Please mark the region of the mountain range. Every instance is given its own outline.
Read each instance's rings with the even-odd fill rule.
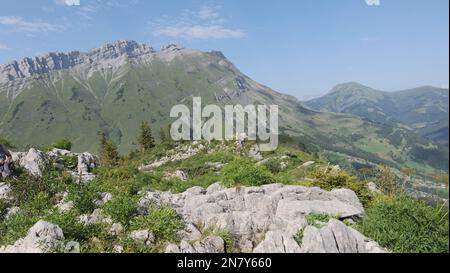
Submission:
[[[303,104],[318,111],[323,111],[353,114],[374,122],[378,122],[392,126],[400,126],[413,131],[421,135],[444,145],[448,147],[449,135],[449,90],[430,86],[426,86],[405,90],[393,92],[380,91],[357,83],[352,82],[338,85],[332,89],[330,93],[322,97],[307,101]]]
[[[0,66],[0,134],[10,139],[17,147],[38,146],[68,137],[74,144],[74,151],[97,151],[99,133],[104,132],[118,145],[121,152],[127,152],[135,148],[136,137],[139,126],[144,119],[150,123],[154,132],[165,129],[172,120],[168,117],[171,107],[177,104],[191,105],[193,97],[201,96],[203,103],[226,104],[279,104],[281,133],[289,136],[311,151],[329,151],[399,168],[410,167],[429,173],[437,169],[448,169],[448,149],[442,149],[435,140],[443,140],[444,134],[439,133],[440,126],[416,131],[431,139],[419,135],[397,122],[380,122],[346,113],[320,112],[306,108],[294,97],[280,93],[258,83],[242,73],[220,51],[204,52],[193,49],[187,49],[171,44],[156,50],[150,46],[133,41],[119,40],[85,52],[73,52],[65,53],[55,52],[11,62]],[[308,107],[314,107],[313,103],[307,103]]]

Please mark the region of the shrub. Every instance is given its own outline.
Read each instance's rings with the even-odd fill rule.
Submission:
[[[271,172],[267,170],[266,166],[257,165],[252,161],[250,160],[238,158],[224,167],[222,171],[224,179],[223,184],[227,187],[240,186],[238,185],[247,186],[260,186],[266,184],[274,183],[275,180]]]
[[[76,170],[78,166],[78,157],[76,156],[66,155],[61,156],[61,158],[64,163],[64,165],[67,169],[72,170]]]
[[[277,174],[282,171],[282,169],[279,160],[279,159],[274,158],[276,159],[270,159],[265,162],[264,165],[272,174]]]
[[[354,191],[363,205],[366,207],[368,206],[372,199],[372,195],[365,184],[361,182],[355,177],[351,176],[345,172],[333,173],[329,172],[325,172],[322,170],[317,169],[317,170],[312,171],[307,175],[314,177],[316,180],[312,182],[312,186],[320,187],[325,190],[330,191],[334,189],[344,188],[349,189]]]
[[[49,151],[55,148],[59,149],[68,150],[70,151],[72,147],[72,143],[70,140],[66,139],[61,139],[52,144],[45,146],[45,150]]]
[[[154,233],[156,240],[162,241],[177,242],[178,240],[177,232],[184,227],[184,223],[182,219],[171,206],[167,205],[163,205],[160,207],[156,207],[155,205],[151,205],[147,216],[140,216],[134,219],[131,224],[131,228],[135,230],[148,229]]]
[[[112,200],[106,203],[103,209],[106,213],[112,217],[114,221],[118,221],[124,225],[127,225],[136,213],[138,200],[137,196],[132,196],[124,194],[120,194],[114,196]]]
[[[421,201],[420,202],[404,195],[399,197],[377,197],[372,206],[366,210],[366,214],[361,223],[357,225],[362,233],[378,242],[382,246],[394,252],[405,253],[449,253],[449,221],[447,212],[442,209],[432,207]]]
[[[64,236],[66,241],[75,241],[81,244],[88,242],[92,238],[98,238],[107,239],[109,235],[105,226],[107,224],[94,224],[86,225],[78,220],[78,212],[75,210],[70,210],[72,211],[62,213],[55,209],[50,212],[45,218],[46,221],[50,222],[59,226],[64,232]]]
[[[88,184],[84,185],[70,185],[69,191],[68,200],[73,202],[76,209],[83,214],[87,213],[91,213],[95,208],[94,200],[98,197],[97,190],[93,184]]]
[[[299,246],[301,246],[303,242],[304,233],[305,227],[301,227],[294,236],[294,240],[296,241]]]

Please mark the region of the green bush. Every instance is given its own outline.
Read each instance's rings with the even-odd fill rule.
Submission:
[[[112,200],[106,203],[103,208],[106,213],[112,217],[114,221],[118,221],[124,225],[127,225],[130,221],[136,214],[138,198],[137,196],[132,196],[124,194],[120,194],[114,196]]]
[[[362,204],[367,207],[372,200],[372,194],[364,183],[360,181],[355,177],[351,176],[345,172],[334,173],[330,172],[324,172],[323,170],[317,169],[318,170],[310,171],[308,175],[316,179],[316,180],[312,182],[312,186],[319,187],[322,189],[329,191],[336,189],[344,188],[349,189],[355,192]]]
[[[177,242],[179,239],[176,233],[184,227],[184,223],[182,219],[171,206],[167,205],[162,205],[161,207],[157,207],[154,205],[150,205],[148,215],[144,216],[139,216],[135,218],[131,224],[131,229],[138,230],[147,229],[153,232],[155,236],[156,240],[160,241]]]
[[[68,169],[73,171],[77,169],[78,165],[78,157],[76,156],[66,155],[62,155],[61,158],[64,163],[64,166]]]
[[[238,158],[226,165],[222,171],[223,177],[224,178],[223,183],[226,187],[241,186],[259,186],[274,183],[275,180],[271,172],[267,170],[266,166],[256,165],[253,161],[246,159]]]
[[[67,241],[74,241],[78,242],[82,244],[89,242],[91,238],[100,238],[104,240],[108,239],[109,237],[105,224],[95,224],[85,225],[84,223],[80,222],[78,218],[79,214],[76,210],[70,210],[72,211],[62,213],[55,209],[50,212],[44,219],[49,222],[59,226],[63,230],[65,239]]]
[[[362,221],[358,225],[359,230],[364,234],[378,242],[382,246],[393,252],[404,253],[449,253],[449,219],[446,209],[434,208],[421,201],[418,201],[406,196],[399,197],[377,197],[370,208],[366,210],[366,214]]]
[[[72,147],[72,143],[70,140],[66,139],[61,139],[52,144],[45,146],[45,150],[49,151],[55,148],[60,149],[66,150],[70,151]]]
[[[282,170],[279,159],[275,158],[274,159],[270,159],[265,162],[264,165],[272,174],[277,174],[281,172]]]
[[[69,190],[68,200],[73,202],[75,209],[84,214],[92,212],[95,208],[94,200],[98,197],[97,189],[94,184],[88,184],[84,185],[70,185]]]

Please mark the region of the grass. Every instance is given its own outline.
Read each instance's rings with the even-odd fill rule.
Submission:
[[[381,196],[376,199],[371,207],[366,210],[366,215],[359,224],[358,228],[362,233],[378,242],[382,246],[394,252],[403,253],[449,253],[449,227],[448,208],[434,208],[421,201],[418,201],[406,196],[390,197]]]

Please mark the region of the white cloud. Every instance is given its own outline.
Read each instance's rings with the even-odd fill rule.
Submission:
[[[213,7],[203,6],[198,13],[198,17],[201,19],[206,20],[216,19],[220,17],[220,15],[218,11],[219,7]]]
[[[240,38],[245,35],[243,31],[239,30],[228,29],[222,26],[218,25],[205,26],[199,25],[193,25],[191,26],[166,26],[157,28],[153,33],[156,36],[166,36],[174,38],[197,39],[215,39],[236,38]]]
[[[204,6],[197,11],[186,10],[178,17],[163,16],[155,19],[149,23],[153,29],[152,34],[155,36],[166,36],[171,38],[194,39],[219,39],[240,38],[245,36],[245,32],[240,29],[236,29],[225,26],[225,21],[226,21],[219,11],[222,9],[218,6],[214,7]]]
[[[40,20],[32,21],[28,21],[19,16],[0,16],[0,25],[8,28],[13,31],[18,32],[32,33],[47,32],[55,32],[62,31],[66,28],[64,26],[51,24]]]
[[[0,50],[6,50],[10,48],[5,44],[0,43]]]

